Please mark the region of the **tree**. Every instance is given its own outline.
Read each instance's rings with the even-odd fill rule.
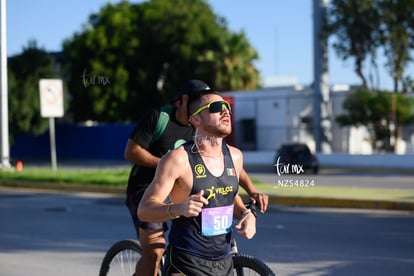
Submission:
[[[336,38],[333,44],[336,54],[344,60],[353,57],[355,60],[355,73],[360,77],[363,87],[368,87],[368,82],[363,70],[363,63],[370,55],[372,64],[376,67],[376,50],[378,46],[379,40],[377,31],[380,25],[379,16],[378,12],[375,8],[375,0],[363,0],[359,1],[339,0],[332,0],[328,10],[328,19],[324,27],[325,35],[330,36],[335,35]]]
[[[385,55],[387,60],[385,65],[388,67],[391,78],[394,80],[394,92],[398,92],[400,85],[403,81],[405,71],[407,67],[408,63],[412,61],[411,53],[414,48],[414,21],[412,13],[414,9],[414,1],[410,0],[393,1],[387,0],[332,0],[328,10],[328,19],[324,28],[326,36],[335,36],[336,39],[333,45],[337,55],[346,60],[351,57],[355,58],[355,71],[362,81],[362,86],[367,87],[367,79],[362,71],[364,62],[368,56],[370,56],[372,65],[377,69],[377,53],[380,49],[384,50]]]
[[[40,78],[55,78],[55,61],[53,57],[44,50],[38,49],[36,41],[29,41],[28,46],[24,48],[22,54],[13,56],[8,59],[8,76],[9,98],[9,112],[10,130],[11,142],[17,134],[25,132],[37,135],[41,134],[48,129],[48,121],[40,116],[39,83]]]
[[[238,34],[231,34],[227,37],[227,41],[223,51],[217,52],[211,51],[207,51],[199,58],[199,62],[211,64],[211,67],[207,67],[210,71],[213,67],[213,73],[216,77],[215,80],[215,84],[223,90],[241,90],[256,89],[259,81],[259,75],[256,69],[250,61],[254,60],[258,58],[257,52],[248,44],[244,33]],[[203,74],[202,70],[207,68],[203,67],[198,71],[201,75]]]
[[[258,55],[248,43],[243,34],[234,34],[228,31],[225,20],[214,14],[205,0],[188,0],[152,0],[137,4],[132,4],[126,1],[116,4],[107,4],[96,14],[90,15],[88,23],[81,32],[66,40],[63,49],[68,77],[68,86],[72,96],[71,109],[76,121],[91,120],[113,122],[137,120],[146,109],[168,103],[177,96],[180,85],[186,80],[192,78],[202,79],[218,89],[235,90],[258,87],[258,73],[252,64]],[[230,64],[237,64],[237,71]],[[206,58],[213,56],[213,60]]]
[[[382,22],[380,30],[380,38],[381,44],[384,48],[387,59],[386,65],[389,69],[390,75],[394,82],[394,92],[397,93],[399,91],[400,83],[402,84],[405,69],[409,61],[413,61],[409,54],[414,48],[414,21],[413,17],[414,1],[410,0],[388,1],[383,0],[378,2],[378,6],[381,13],[380,16]]]
[[[94,120],[111,122],[129,118],[128,114],[144,104],[138,93],[140,87],[133,84],[142,82],[141,75],[146,74],[137,68],[138,61],[135,57],[140,41],[135,35],[136,27],[133,22],[137,20],[137,13],[128,3],[123,2],[118,5],[107,4],[98,14],[91,14],[88,22],[81,33],[75,33],[72,38],[65,41],[63,46],[64,70],[69,91],[71,95],[71,100],[69,110],[75,121]]]
[[[392,133],[390,130],[390,125],[395,119],[398,125],[406,125],[414,122],[414,98],[406,98],[401,94],[389,93],[382,91],[377,91],[373,92],[365,89],[360,89],[348,95],[343,104],[346,113],[336,117],[336,121],[342,126],[365,126],[368,130],[371,136],[370,142],[374,150],[379,151],[394,151],[394,144],[392,140]],[[395,96],[396,104],[395,118],[391,118],[391,103]]]
[[[362,70],[365,59],[370,56],[373,67],[377,68],[376,56],[379,49],[383,49],[386,59],[386,66],[389,70],[390,75],[394,82],[394,94],[398,93],[401,87],[401,92],[409,91],[412,86],[410,76],[404,76],[407,66],[412,60],[410,55],[413,51],[414,45],[414,21],[412,13],[414,9],[414,0],[408,0],[395,1],[385,0],[363,0],[359,1],[347,0],[332,0],[328,14],[329,16],[324,28],[326,36],[333,35],[337,37],[334,47],[337,54],[345,60],[351,57],[355,58],[355,71],[362,81],[362,87],[368,88],[367,81]],[[390,95],[391,100],[387,103],[390,105],[388,127],[391,137],[391,144],[401,138],[402,126],[397,118],[397,110],[398,102],[397,95]],[[394,148],[394,144],[387,147],[390,150]]]

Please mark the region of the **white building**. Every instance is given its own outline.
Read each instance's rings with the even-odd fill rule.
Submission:
[[[308,144],[313,151],[315,147],[312,128],[313,123],[312,119],[313,89],[296,86],[284,87],[268,88],[256,91],[249,91],[227,92],[222,94],[233,104],[233,134],[230,138],[230,142],[243,150],[258,151],[275,151],[281,144],[291,142],[302,142]],[[367,130],[363,127],[340,127],[335,121],[335,117],[344,112],[342,105],[344,99],[350,91],[348,87],[342,87],[340,90],[333,88],[330,95],[332,115],[330,119],[331,123],[332,139],[331,143],[332,152],[356,154],[369,154],[373,152],[370,144]],[[398,153],[413,153],[414,135],[414,126],[404,127],[403,140],[398,145]]]

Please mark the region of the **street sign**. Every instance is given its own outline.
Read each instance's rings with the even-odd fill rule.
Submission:
[[[41,117],[62,117],[64,113],[63,100],[63,84],[62,80],[58,79],[40,79],[39,84],[40,97],[41,111]]]
[[[55,135],[55,130],[54,117],[62,117],[64,113],[63,100],[63,84],[62,80],[58,79],[40,79],[39,82],[40,102],[41,106],[41,116],[49,118],[50,135],[51,153],[51,161],[53,170],[57,170],[56,146]]]

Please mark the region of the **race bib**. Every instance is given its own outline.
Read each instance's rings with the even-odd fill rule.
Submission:
[[[201,230],[203,236],[214,236],[224,234],[231,232],[231,229],[233,217],[233,208],[234,210],[233,204],[229,206],[218,207],[210,208],[206,208],[202,210],[201,221],[202,225],[201,226],[202,232]]]

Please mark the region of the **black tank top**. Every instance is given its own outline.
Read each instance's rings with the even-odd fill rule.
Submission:
[[[209,202],[198,216],[189,218],[183,216],[176,219],[172,220],[171,229],[169,236],[169,243],[174,247],[187,253],[212,260],[224,259],[230,253],[230,244],[232,237],[232,229],[234,197],[238,191],[238,182],[236,173],[232,159],[228,148],[224,142],[222,148],[224,159],[224,170],[222,175],[218,177],[211,174],[206,167],[199,153],[191,149],[195,148],[193,141],[183,145],[188,154],[190,164],[192,168],[193,180],[193,184],[191,194],[195,194],[204,189],[204,196]]]

